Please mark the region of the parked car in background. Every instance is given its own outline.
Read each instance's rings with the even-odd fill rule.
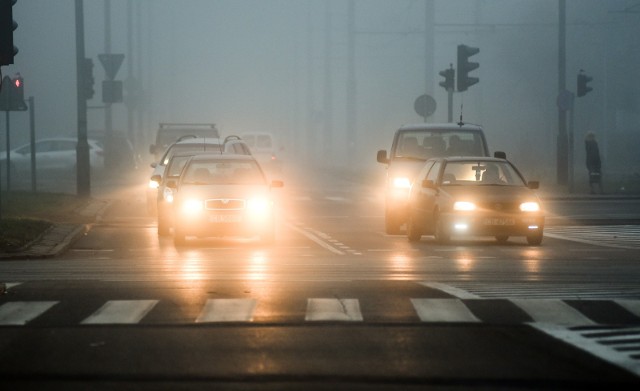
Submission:
[[[413,182],[409,196],[409,211],[407,227],[407,234],[409,241],[419,241],[422,235],[433,235],[440,243],[447,243],[452,236],[460,235],[469,236],[493,236],[500,242],[505,242],[512,236],[525,236],[529,245],[539,245],[543,239],[545,216],[539,199],[534,191],[539,185],[538,181],[527,182],[514,165],[505,159],[486,157],[445,157],[430,159],[425,163]]]
[[[406,223],[407,217],[407,203],[409,191],[413,179],[426,160],[432,157],[447,156],[489,156],[489,152],[483,129],[478,125],[446,123],[448,124],[422,124],[404,125],[395,132],[389,154],[386,150],[378,150],[377,155],[377,161],[386,165],[385,212],[385,233],[390,234],[399,234],[402,225]]]
[[[283,187],[283,182],[275,180],[268,181],[256,160],[251,155],[219,155],[208,154],[191,156],[177,180],[169,180],[166,185],[169,190],[164,196],[170,198],[173,206],[174,241],[176,245],[183,245],[188,236],[208,237],[217,236],[242,236],[249,237],[258,236],[263,243],[272,243],[275,239],[275,208],[271,188]]]
[[[273,134],[268,132],[246,132],[241,134],[241,137],[251,150],[252,154],[264,169],[271,172],[281,172],[283,163],[280,154],[281,149],[277,148],[275,138]]]
[[[37,172],[61,172],[70,173],[75,172],[77,160],[76,153],[78,139],[69,137],[58,137],[41,139],[35,142],[35,154],[36,168]],[[31,173],[31,142],[10,150],[10,166],[12,171],[18,175]],[[88,139],[89,149],[89,158],[91,169],[98,170],[104,168],[104,154],[102,142],[92,139]],[[0,166],[6,171],[6,151],[0,151]]]

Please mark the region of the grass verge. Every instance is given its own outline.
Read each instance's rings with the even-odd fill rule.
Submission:
[[[82,216],[77,212],[87,205],[90,200],[72,195],[49,193],[36,193],[16,191],[2,193],[0,201],[0,252],[6,252],[17,251],[40,236],[50,227],[54,224],[63,222],[78,223],[86,222],[87,217]]]

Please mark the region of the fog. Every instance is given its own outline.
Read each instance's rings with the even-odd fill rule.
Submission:
[[[558,119],[558,0],[354,0],[354,23],[349,27],[349,0],[84,0],[86,58],[94,59],[95,96],[88,101],[88,125],[90,137],[105,137],[106,119],[101,96],[101,84],[106,75],[97,55],[109,52],[126,54],[115,79],[124,81],[125,102],[112,104],[112,129],[128,136],[146,163],[152,158],[147,151],[160,122],[190,122],[215,123],[224,135],[258,130],[275,133],[290,162],[365,171],[382,168],[374,161],[376,149],[389,149],[393,133],[400,125],[425,121],[414,110],[414,99],[425,93],[435,98],[438,107],[426,122],[447,122],[447,92],[437,84],[443,79],[437,73],[456,63],[456,45],[464,44],[481,49],[471,60],[481,65],[471,74],[481,80],[463,93],[454,93],[453,118],[483,125],[491,150],[503,150],[532,179],[556,183]],[[591,93],[576,99],[573,114],[576,175],[585,175],[583,138],[587,131],[594,131],[600,142],[606,175],[624,178],[640,172],[639,64],[640,6],[636,0],[566,0],[566,89],[575,93],[577,72],[582,69],[593,78]],[[19,25],[13,36],[19,51],[13,65],[1,68],[3,75],[22,74],[25,82],[25,95],[35,97],[37,138],[59,135],[74,136],[77,132],[75,9],[74,0],[19,0],[14,7],[14,18]],[[27,112],[10,112],[11,148],[28,142],[29,117]],[[348,149],[349,110],[353,107],[355,145]],[[110,39],[105,38],[105,9],[110,8]],[[354,79],[349,79],[349,55],[353,54]],[[5,126],[3,120],[0,150],[6,149]],[[349,82],[354,84],[354,99],[347,103]],[[353,30],[353,53],[349,44],[349,29]]]

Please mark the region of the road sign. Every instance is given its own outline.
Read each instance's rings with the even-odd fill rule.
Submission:
[[[124,54],[99,54],[98,57],[105,70],[106,75],[108,80],[114,80],[115,77],[122,63],[124,58]]]
[[[436,108],[436,102],[433,97],[426,94],[423,94],[416,99],[414,103],[414,108],[417,113],[421,116],[425,118],[431,116],[435,112]]]

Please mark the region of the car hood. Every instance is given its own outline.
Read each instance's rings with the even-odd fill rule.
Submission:
[[[440,192],[454,199],[459,200],[463,198],[468,200],[488,202],[514,202],[535,201],[539,202],[539,198],[535,192],[527,187],[523,186],[477,185],[479,186],[459,186],[453,185],[451,186],[444,186],[440,187]]]
[[[177,194],[177,198],[186,198],[184,197],[201,199],[224,198],[229,199],[240,198],[245,199],[260,196],[270,196],[270,190],[268,186],[264,185],[182,185]]]

